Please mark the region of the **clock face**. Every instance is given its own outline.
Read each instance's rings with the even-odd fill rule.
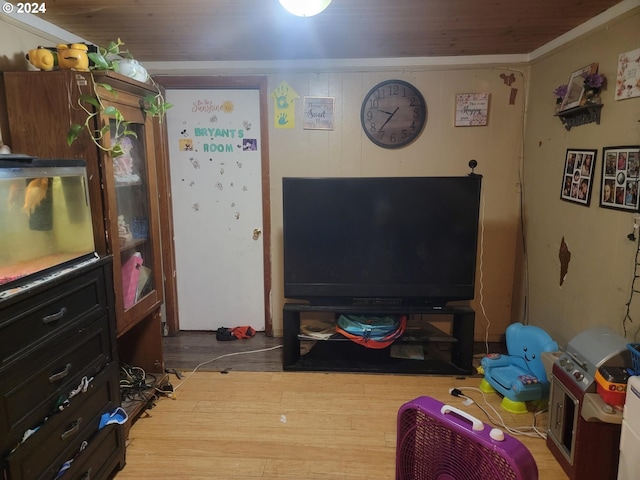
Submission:
[[[407,82],[399,80],[389,80],[378,84],[370,90],[363,100],[361,111],[361,121],[363,129],[366,134],[373,143],[384,148],[398,148],[403,147],[414,141],[421,134],[427,119],[427,108],[424,98],[417,88]]]

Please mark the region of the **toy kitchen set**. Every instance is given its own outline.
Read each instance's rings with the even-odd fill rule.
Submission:
[[[600,386],[603,372],[608,377],[607,372],[622,371],[631,365],[631,356],[626,339],[605,327],[596,327],[582,332],[568,342],[566,350],[554,361],[552,368],[549,407],[549,420],[547,446],[571,480],[583,479],[616,480],[618,466],[624,392],[621,401],[616,397],[609,397]]]

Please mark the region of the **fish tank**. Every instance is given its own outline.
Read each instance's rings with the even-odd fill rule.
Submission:
[[[0,155],[0,297],[3,292],[89,259],[96,257],[90,203],[88,191],[86,164],[84,160],[49,160],[17,155]]]

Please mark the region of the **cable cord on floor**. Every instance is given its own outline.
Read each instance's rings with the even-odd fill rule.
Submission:
[[[504,420],[495,408],[488,401],[484,392],[480,389],[476,387],[460,387],[455,387],[455,390],[461,391],[468,390],[478,392],[482,395],[484,402],[493,413],[493,415],[486,409],[472,398],[462,393],[454,396],[457,396],[468,400],[476,405],[485,415],[493,425],[504,428],[508,433],[514,436],[518,436],[539,437],[545,440],[547,436],[545,432],[541,430],[537,423],[537,416],[546,411],[546,409],[534,412],[533,424],[531,426],[511,427],[507,425]]]
[[[174,387],[173,392],[178,389],[200,368],[217,360],[227,357],[247,354],[260,353],[274,350],[282,347],[282,345],[277,345],[272,347],[262,349],[245,351],[235,352],[222,355],[201,363],[196,366],[184,380]]]

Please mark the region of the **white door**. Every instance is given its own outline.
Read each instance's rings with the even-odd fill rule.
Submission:
[[[265,330],[263,245],[262,238],[262,206],[259,90],[243,89],[167,89],[166,100],[173,105],[166,117],[167,124],[173,209],[178,302],[181,330],[215,330],[220,327],[251,326],[259,331]]]

